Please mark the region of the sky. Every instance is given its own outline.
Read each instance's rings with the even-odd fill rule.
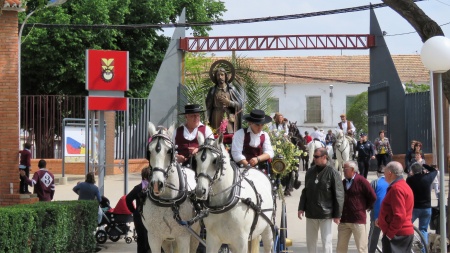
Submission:
[[[246,24],[225,25],[213,26],[213,30],[209,32],[209,36],[272,35],[294,35],[317,34],[369,34],[370,10],[363,11],[283,21],[276,21]],[[370,4],[368,1],[354,0],[233,0],[224,0],[226,11],[223,16],[223,20],[254,18],[306,13],[362,6]],[[391,54],[419,54],[423,43],[411,25],[398,14],[388,7],[374,9],[382,30],[387,33],[385,39]],[[277,51],[242,51],[237,54],[247,57],[288,56],[334,55],[342,55],[369,54],[369,50],[279,50]],[[429,0],[416,3],[433,20],[442,25],[450,22],[450,0]],[[450,24],[442,26],[445,35],[450,38]],[[215,52],[217,56],[229,56],[232,52]],[[169,36],[173,33],[173,29],[166,29],[165,34]],[[191,32],[187,29],[186,36],[192,36]],[[381,3],[381,0],[374,0],[373,4]]]

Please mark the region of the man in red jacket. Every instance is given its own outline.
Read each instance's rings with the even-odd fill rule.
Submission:
[[[376,195],[369,182],[362,175],[358,174],[358,164],[354,161],[348,161],[344,163],[343,168],[345,178],[343,181],[344,193],[344,201],[343,210],[340,222],[338,226],[338,238],[336,252],[339,253],[344,253],[348,252],[348,246],[351,235],[353,235],[358,252],[368,252],[368,237],[366,231],[366,211],[372,208],[376,199]]]
[[[386,180],[390,185],[387,190],[386,195],[382,203],[378,218],[374,223],[379,226],[383,233],[382,244],[383,252],[391,253],[392,252],[410,252],[412,245],[414,233],[413,225],[411,221],[414,203],[414,197],[411,189],[403,178],[403,166],[398,162],[394,161],[387,164],[384,174]]]

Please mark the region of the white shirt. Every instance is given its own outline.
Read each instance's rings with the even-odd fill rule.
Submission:
[[[242,152],[243,150],[245,134],[244,129],[241,129],[234,133],[232,144],[231,153],[234,161],[237,162],[241,161],[246,159]],[[249,146],[257,148],[260,144],[260,138],[261,134],[265,134],[265,138],[262,149],[263,149],[263,153],[269,154],[270,158],[274,158],[274,151],[273,151],[269,135],[265,132],[263,131],[259,132],[261,133],[255,134],[252,132],[250,126],[247,130],[247,132],[250,132],[250,141]]]
[[[313,138],[311,139],[315,139],[316,138],[320,140],[325,139],[325,137],[323,133],[318,130],[317,130],[313,132],[309,135]]]
[[[186,140],[190,141],[197,137],[198,127],[205,124],[201,123],[191,132],[190,133],[186,125],[183,125],[184,129],[183,132],[183,136]],[[205,139],[208,138],[214,138],[212,131],[209,126],[206,126],[205,129]],[[177,130],[175,130],[173,134],[173,140],[175,143],[176,138]]]
[[[340,122],[342,126],[342,130],[345,135],[347,135],[347,121],[343,122]],[[353,126],[353,122],[350,122],[351,129],[354,134],[356,130],[356,129],[354,125]],[[340,130],[339,124],[338,123],[337,130]]]
[[[270,131],[275,132],[276,136],[278,136],[279,132],[284,131],[284,134],[282,135],[287,136],[289,134],[289,130],[287,124],[282,123],[277,126],[278,125],[274,122],[270,125],[269,129]]]

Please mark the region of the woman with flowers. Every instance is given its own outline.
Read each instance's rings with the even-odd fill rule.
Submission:
[[[251,113],[243,116],[243,119],[248,122],[249,127],[238,130],[233,137],[231,153],[232,157],[235,162],[244,166],[250,165],[250,166],[254,167],[258,165],[259,169],[265,169],[265,162],[274,156],[270,138],[268,134],[263,129],[264,125],[271,122],[271,117],[266,115],[262,110],[255,109],[251,111]]]

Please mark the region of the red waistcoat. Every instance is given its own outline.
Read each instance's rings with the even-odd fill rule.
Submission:
[[[250,144],[250,132],[247,132],[247,128],[244,129],[245,134],[243,146],[243,154],[245,157],[247,161],[248,161],[254,157],[261,155],[263,152],[263,146],[265,139],[265,135],[263,134],[260,135],[260,143],[258,147],[252,147],[248,144]]]
[[[177,150],[179,155],[182,155],[187,158],[190,154],[189,153],[189,147],[197,148],[199,146],[198,143],[197,138],[194,138],[194,139],[190,141],[184,138],[183,131],[184,133],[184,126],[181,126],[177,128],[177,132],[175,140],[175,144],[178,146]],[[199,130],[205,137],[205,129],[206,129],[205,125],[200,125],[197,130],[197,134]]]

